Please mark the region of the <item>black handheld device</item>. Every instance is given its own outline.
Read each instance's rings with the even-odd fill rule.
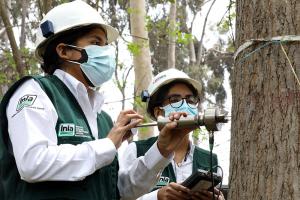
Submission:
[[[210,172],[204,170],[198,169],[198,170],[188,177],[182,184],[184,186],[192,190],[192,191],[207,190],[211,189],[217,185],[222,181],[222,177],[218,175],[215,173],[213,173],[214,185],[212,185],[211,175]]]

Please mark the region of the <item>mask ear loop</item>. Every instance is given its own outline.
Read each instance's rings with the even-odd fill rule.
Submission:
[[[79,51],[81,54],[81,58],[77,60],[69,60],[67,61],[73,63],[77,64],[81,64],[87,62],[88,58],[88,56],[85,49],[83,48],[72,45],[66,44],[66,46],[67,46],[74,49],[75,50]],[[90,89],[95,90],[93,91],[99,90],[99,87],[94,86],[93,84],[82,70],[81,71],[88,84]]]
[[[88,56],[86,50],[83,48],[72,45],[67,44],[65,45],[71,48],[80,52],[81,54],[81,58],[77,60],[68,60],[75,63],[84,63],[88,61]]]

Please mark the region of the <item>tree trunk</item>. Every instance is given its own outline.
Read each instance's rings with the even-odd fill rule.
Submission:
[[[232,125],[230,159],[230,182],[229,200],[300,200],[300,177],[300,155],[299,151],[300,143],[300,88],[292,72],[287,59],[278,43],[273,43],[250,54],[249,53],[262,46],[266,42],[259,42],[242,51],[237,58],[232,75]],[[236,41],[237,47],[241,46],[246,40],[261,38],[270,38],[276,36],[300,34],[300,0],[294,0],[285,1],[279,0],[262,0],[258,1],[248,0],[237,0]],[[284,47],[298,76],[300,75],[300,42],[284,42]]]
[[[139,96],[142,90],[147,89],[152,79],[151,59],[150,54],[148,34],[145,24],[145,0],[130,0],[130,6],[131,10],[130,15],[130,23],[131,33],[133,36],[133,43],[139,47],[139,53],[134,56],[133,60],[135,75],[135,96]],[[147,129],[138,129],[140,130],[144,130],[139,132],[139,139],[147,138],[153,135],[153,128]],[[141,115],[146,116],[146,112],[145,109],[138,106],[137,110]]]
[[[168,68],[175,68],[175,56],[176,38],[176,0],[173,1],[175,2],[171,3],[169,17],[169,37],[168,54]]]
[[[54,0],[38,0],[37,2],[39,9],[39,16],[41,21],[43,17],[48,11],[50,11],[52,7],[52,1]]]
[[[7,6],[5,4],[4,0],[0,0],[0,15],[3,21],[4,25],[6,29],[7,35],[9,39],[10,44],[12,49],[13,57],[16,67],[20,77],[22,77],[24,74],[24,66],[21,58],[21,54],[18,47],[10,21],[6,10]]]
[[[25,48],[26,42],[26,35],[25,31],[26,23],[26,18],[28,10],[27,8],[28,6],[28,0],[23,0],[21,4],[22,8],[21,15],[22,19],[21,20],[21,26],[20,43],[20,49],[21,49]]]
[[[48,13],[48,11],[50,11],[52,7],[52,0],[44,0],[43,3],[43,10],[44,14]]]

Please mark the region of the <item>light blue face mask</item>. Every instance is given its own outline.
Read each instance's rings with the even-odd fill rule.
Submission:
[[[80,60],[70,60],[68,61],[73,62],[79,64],[80,64],[81,69],[89,80],[93,85],[93,86],[97,87],[101,86],[104,82],[108,81],[112,76],[115,70],[116,65],[115,60],[115,54],[114,50],[112,46],[106,46],[90,45],[83,48],[71,45],[66,45],[68,46],[80,50],[82,57]]]
[[[173,107],[169,104],[161,108],[164,110],[164,116],[167,117],[171,114],[169,113],[180,112],[186,112],[188,116],[189,115],[197,115],[198,113],[198,109],[196,108],[191,108],[187,103],[185,99],[182,100],[178,102],[172,104],[173,106]],[[183,104],[181,101],[184,101]],[[181,107],[178,107],[179,106]]]

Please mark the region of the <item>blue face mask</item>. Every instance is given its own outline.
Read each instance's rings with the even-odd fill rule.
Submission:
[[[82,55],[82,56],[80,60],[70,60],[68,61],[80,64],[81,69],[89,80],[93,85],[93,86],[97,87],[101,86],[104,82],[108,81],[112,76],[115,70],[116,65],[115,60],[115,53],[112,46],[106,46],[90,45],[83,48],[71,45],[67,45],[70,47],[77,49],[79,49]]]
[[[171,114],[169,113],[180,112],[185,112],[189,115],[197,115],[198,113],[198,109],[196,108],[192,108],[187,104],[185,99],[181,101],[185,101],[183,103],[180,101],[176,103],[173,103],[173,107],[169,104],[161,108],[164,110],[164,116],[167,117]],[[177,104],[178,106],[175,105]],[[179,106],[181,107],[178,107]]]

